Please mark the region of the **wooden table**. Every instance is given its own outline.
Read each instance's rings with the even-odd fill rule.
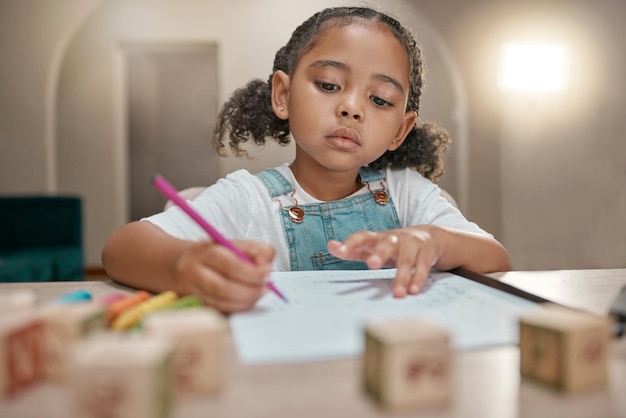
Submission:
[[[214,397],[177,403],[173,416],[183,418],[204,417],[236,418],[255,417],[279,418],[336,417],[346,418],[391,417],[477,417],[481,418],[548,417],[626,417],[626,337],[613,341],[609,367],[609,386],[605,389],[574,395],[565,395],[538,384],[520,379],[519,368],[519,350],[515,345],[485,350],[457,352],[454,359],[454,391],[452,404],[448,408],[404,413],[389,413],[379,408],[362,390],[360,375],[361,367],[360,358],[344,360],[273,365],[243,365],[238,361],[230,335],[227,344],[225,380],[222,391]],[[606,314],[612,300],[626,282],[626,269],[514,272],[492,274],[494,278],[554,301],[600,314]],[[70,417],[70,396],[61,384],[43,383],[0,406],[0,418],[13,418]],[[130,292],[134,291],[109,281],[95,282],[34,283],[0,283],[0,292],[28,287],[35,289],[42,303],[74,289],[85,288],[97,298],[117,291]]]

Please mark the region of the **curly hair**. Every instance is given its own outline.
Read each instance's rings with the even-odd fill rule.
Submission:
[[[227,155],[225,141],[228,137],[228,146],[237,156],[246,155],[246,151],[241,149],[239,145],[251,139],[258,146],[264,145],[268,136],[282,145],[290,144],[289,120],[280,120],[274,113],[271,104],[271,88],[272,76],[278,69],[291,76],[301,56],[314,47],[324,31],[332,27],[348,26],[358,19],[376,22],[387,28],[401,43],[406,49],[410,64],[409,91],[406,111],[413,111],[419,116],[420,98],[424,82],[422,53],[410,32],[395,19],[370,8],[356,7],[339,7],[325,9],[315,14],[295,29],[287,44],[276,53],[272,73],[266,82],[259,79],[250,81],[247,85],[235,91],[231,97],[223,106],[218,116],[213,143],[221,156]],[[415,169],[425,177],[435,182],[443,175],[443,157],[450,141],[447,133],[433,124],[427,123],[414,126],[401,146],[394,151],[388,151],[368,165],[376,169],[382,169],[387,167]]]

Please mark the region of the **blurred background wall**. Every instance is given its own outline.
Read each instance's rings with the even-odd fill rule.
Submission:
[[[254,78],[268,78],[274,55],[298,24],[322,7],[338,5],[372,5],[393,14],[410,27],[424,50],[427,82],[420,119],[439,123],[453,138],[442,186],[454,195],[466,216],[494,234],[509,250],[515,270],[626,267],[626,143],[622,138],[626,123],[624,24],[620,21],[626,11],[623,0],[464,1],[391,0],[377,1],[211,0],[0,0],[0,194],[77,194],[84,198],[86,266],[99,268],[101,247],[114,229],[138,216],[132,209],[140,202],[162,205],[145,179],[146,194],[140,194],[142,175],[158,168],[180,188],[208,184],[238,167],[255,171],[291,160],[294,149],[268,145],[262,150],[251,149],[251,159],[213,157],[210,138],[216,109],[237,88]],[[563,91],[524,93],[501,90],[499,82],[503,44],[510,41],[555,42],[564,45],[568,55],[567,82]],[[192,156],[204,156],[193,163]]]

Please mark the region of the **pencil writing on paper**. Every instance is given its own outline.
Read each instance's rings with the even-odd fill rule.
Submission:
[[[157,174],[153,179],[153,183],[154,187],[170,200],[184,211],[188,215],[217,243],[226,247],[235,253],[241,259],[251,264],[254,262],[244,253],[240,249],[236,247],[203,218],[181,197],[173,186],[163,177]],[[287,298],[278,290],[274,284],[270,280],[267,287],[283,300],[288,303]]]

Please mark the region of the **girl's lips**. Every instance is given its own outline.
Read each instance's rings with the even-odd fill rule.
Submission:
[[[348,128],[343,127],[335,130],[330,133],[327,137],[333,143],[341,148],[355,148],[360,146],[360,139],[356,131]]]

